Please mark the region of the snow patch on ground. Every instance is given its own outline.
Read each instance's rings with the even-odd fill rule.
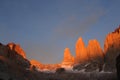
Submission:
[[[86,67],[91,63],[88,63],[84,66]]]
[[[73,66],[70,65],[70,66],[62,65],[61,67],[66,69],[64,70],[73,71]]]

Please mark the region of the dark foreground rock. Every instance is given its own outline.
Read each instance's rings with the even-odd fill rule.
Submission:
[[[120,53],[118,57],[117,55],[116,62],[117,74],[118,80],[120,80]]]

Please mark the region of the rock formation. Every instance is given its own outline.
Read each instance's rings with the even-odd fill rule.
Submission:
[[[9,46],[8,48],[7,46],[0,43],[0,56],[5,56],[6,58],[9,54],[8,55],[9,50]]]
[[[17,51],[15,52],[17,53],[23,57],[24,58],[26,58],[25,52],[24,51],[20,46],[19,44],[9,43],[6,45],[9,46],[11,50]]]
[[[97,70],[101,71],[102,69],[102,67],[104,63],[104,55],[102,50],[98,41],[94,39],[95,40],[89,40],[87,48],[88,59],[88,63],[90,63],[86,66],[85,67],[86,71],[92,71]]]
[[[116,59],[116,64],[117,74],[118,80],[120,80],[120,52]]]
[[[52,71],[56,70],[56,69],[61,67],[60,64],[43,64],[35,60],[30,60],[31,66],[31,67],[35,67],[37,69],[35,70],[42,71]]]
[[[85,47],[83,42],[82,39],[83,38],[79,38],[76,45],[76,56],[77,60],[76,58],[76,64],[80,63],[78,64],[80,65],[74,66],[74,69],[78,68],[77,69],[79,70],[84,69],[86,71],[93,71],[99,69],[97,70],[101,71],[103,63],[105,62],[103,62],[104,60],[104,55],[99,43],[97,40],[89,40],[88,46],[86,47]]]
[[[15,80],[13,79],[18,80],[25,80],[25,75],[27,71],[25,70],[28,69],[30,68],[30,63],[27,59],[20,55],[21,53],[18,51],[17,50],[20,50],[18,48],[22,49],[19,47],[18,46],[16,50],[15,49],[11,49],[10,45],[8,44],[6,45],[0,44],[0,74],[4,75],[6,77],[3,77],[3,79],[7,80],[11,79],[10,80],[12,79]],[[12,43],[15,45],[17,44]],[[30,73],[26,74],[29,75],[29,74]],[[18,52],[20,53],[17,53]]]
[[[20,45],[13,43],[9,43],[6,45],[9,49],[8,53],[8,57],[11,61],[12,60],[19,65],[23,66],[25,68],[29,68],[30,67],[30,63],[29,60],[26,59],[25,53],[20,46]]]
[[[91,60],[97,58],[103,58],[104,56],[103,52],[98,41],[96,40],[89,40],[88,46],[86,48],[84,43],[82,39],[83,38],[79,38],[76,43],[76,55],[75,62],[78,63],[87,62],[85,61]]]
[[[74,57],[72,56],[69,48],[65,48],[64,53],[64,58],[62,64],[63,65],[72,65],[74,62]]]
[[[44,65],[39,62],[35,60],[30,60],[31,66],[35,66],[37,69],[41,69],[41,71],[44,67]]]
[[[96,40],[91,40],[88,42],[88,46],[86,48],[84,43],[82,39],[83,38],[79,38],[76,43],[75,50],[75,54],[76,52],[75,58],[72,56],[69,48],[65,48],[64,52],[64,56],[63,60],[61,64],[42,64],[35,60],[33,60],[29,61],[26,57],[26,55],[24,51],[20,46],[20,45],[14,43],[10,43],[6,45],[4,45],[0,43],[0,76],[5,76],[4,79],[5,80],[40,80],[44,80],[46,79],[42,79],[45,78],[48,80],[50,79],[46,78],[46,74],[44,74],[45,77],[43,77],[43,73],[41,75],[41,71],[48,70],[54,71],[58,68],[61,68],[63,64],[64,65],[67,66],[67,69],[69,65],[71,69],[72,68],[79,70],[83,70],[87,72],[98,71],[96,70],[101,71],[103,67],[103,64],[105,64],[104,69],[104,71],[108,71],[115,72],[117,67],[118,76],[120,75],[119,70],[120,70],[119,66],[120,68],[119,62],[120,64],[120,27],[113,32],[108,34],[105,39],[104,46],[104,53],[102,50],[98,41]],[[7,75],[8,77],[8,78],[6,77]],[[36,69],[38,70],[35,70]],[[1,77],[0,79],[1,80]]]
[[[87,48],[87,52],[89,59],[93,59],[98,57],[102,57],[103,58],[104,57],[103,52],[98,41],[96,40],[89,40],[89,42]]]
[[[75,63],[80,63],[84,62],[88,60],[88,56],[87,51],[85,47],[85,45],[81,37],[77,40],[75,48],[76,55],[75,59]]]
[[[113,32],[108,34],[105,39],[104,46],[105,60],[105,70],[108,71],[116,71],[116,70],[115,66],[116,62],[115,60],[118,55],[120,51],[120,27],[119,27]]]
[[[88,54],[87,58],[88,56],[88,61],[84,62],[85,63],[81,63],[78,65],[74,66],[74,69],[81,70],[83,69],[87,72],[97,71],[95,70],[101,71],[102,69],[102,67],[104,63],[103,61],[104,57],[103,52],[100,46],[98,41],[96,40],[89,40],[89,41],[88,45],[86,49],[87,51],[87,56]]]

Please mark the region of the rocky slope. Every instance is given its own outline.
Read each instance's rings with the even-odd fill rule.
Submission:
[[[35,60],[30,60],[31,66],[35,66],[37,70],[39,70],[43,69],[44,65],[43,67],[43,64]]]
[[[17,46],[19,45],[12,43],[10,43],[6,45],[0,44],[0,56],[2,56],[10,60],[11,61],[12,61],[17,64],[20,65],[24,68],[29,68],[30,66],[30,62],[24,57],[26,57],[24,52],[23,52],[22,48],[19,47],[21,46]],[[18,52],[17,50],[18,48]],[[22,53],[21,54],[21,52],[22,52]]]
[[[24,51],[20,46],[19,44],[12,43],[8,43],[7,46],[9,46],[10,49],[14,51],[20,55],[24,58],[26,58],[26,55]]]
[[[116,61],[115,62],[116,58],[120,53],[120,26],[116,29],[115,30],[115,31],[108,34],[105,39],[104,46],[105,60],[105,69],[104,67],[105,71],[116,71],[116,65],[115,67]]]
[[[85,49],[84,44],[81,38],[79,39],[78,39],[77,43],[76,58],[75,60],[77,60],[77,62],[80,62],[82,58],[84,60],[86,61],[82,63],[78,63],[80,64],[74,66],[74,69],[76,69],[80,70],[85,69],[85,71],[93,71],[99,69],[100,72],[103,68],[104,71],[115,72],[116,72],[116,58],[120,53],[120,25],[118,28],[113,31],[115,32],[112,32],[107,35],[106,36],[104,44],[104,50],[102,50],[100,46],[98,41],[96,40],[89,40],[88,45]],[[85,58],[84,55],[87,55]],[[88,61],[85,60],[89,59],[88,60]],[[80,51],[81,49],[81,53]],[[86,52],[87,50],[87,54]],[[82,53],[83,52],[85,53]],[[83,56],[80,56],[81,55]]]
[[[29,60],[26,59],[25,53],[23,53],[23,51],[21,47],[16,44],[12,43],[10,43],[6,45],[0,44],[0,79],[3,80],[27,80],[25,79],[33,80],[32,76],[33,77],[31,70],[30,72],[30,68],[32,71],[31,65],[29,61]]]

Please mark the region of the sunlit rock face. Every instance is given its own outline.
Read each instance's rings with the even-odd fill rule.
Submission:
[[[82,39],[83,38],[79,38],[76,43],[76,54],[75,63],[80,63],[87,62],[94,59],[102,58],[103,60],[104,55],[102,50],[98,41],[94,39],[95,40],[89,40],[88,45],[86,48],[85,45]]]
[[[0,55],[7,58],[8,59],[13,62],[23,67],[24,68],[29,68],[30,66],[30,62],[25,58],[25,54],[21,47],[18,45],[14,43],[10,43],[6,45],[1,44],[0,47]]]
[[[20,55],[20,53],[16,53],[21,51],[15,51],[18,49],[13,49],[13,44],[16,45],[14,42],[12,45],[8,44],[9,45],[4,45],[0,43],[0,80],[41,80],[41,78],[36,78],[36,75],[39,75],[40,77],[39,73],[34,74],[35,71],[31,69],[30,68],[31,64],[30,63],[27,59]],[[21,47],[16,47],[19,48]]]
[[[30,67],[30,63],[29,60],[26,59],[26,55],[24,51],[20,46],[20,45],[13,43],[9,43],[5,46],[8,48],[8,53],[7,57],[12,61],[13,61],[17,64],[23,67],[24,68],[29,68]]]
[[[120,25],[117,29],[116,28],[114,32],[108,34],[105,39],[104,46],[104,52],[106,56],[105,57],[105,70],[108,71],[116,71],[115,66],[116,62],[115,61],[116,57],[119,55],[120,51]]]
[[[74,66],[73,69],[81,70],[85,69],[83,70],[87,72],[96,71],[101,71],[102,69],[102,67],[104,63],[104,54],[102,50],[98,41],[94,39],[95,40],[89,40],[88,45],[89,46],[85,47],[84,43],[82,39],[83,38],[79,38],[76,44],[76,53],[75,64],[78,64]]]
[[[31,66],[32,68],[33,66],[39,71],[51,71],[56,70],[56,69],[61,67],[60,64],[43,64],[39,62],[36,60],[30,60]]]
[[[101,71],[102,69],[102,67],[104,63],[104,54],[100,46],[99,42],[95,39],[93,40],[89,40],[87,48],[88,58],[88,63],[89,63],[86,67],[86,71],[92,71],[96,70]]]
[[[96,40],[89,40],[88,46],[86,48],[86,53],[87,55],[85,61],[84,61],[81,63],[74,66],[74,69],[80,70],[85,69],[83,70],[87,72],[96,71],[101,71],[102,70],[102,66],[104,62],[103,63],[104,56],[103,52],[98,41]],[[81,58],[80,56],[79,58]]]
[[[89,40],[87,48],[87,53],[90,60],[93,59],[97,58],[98,57],[102,57],[103,59],[104,55],[103,52],[98,41],[94,39],[95,40]]]
[[[42,64],[39,62],[35,60],[30,60],[31,66],[34,66],[38,69],[43,69],[44,68],[43,64]]]
[[[69,48],[65,48],[64,53],[64,58],[62,64],[63,65],[72,65],[74,62],[74,57],[72,56]]]
[[[105,39],[104,46],[104,51],[106,52],[111,49],[119,49],[120,45],[120,26],[116,29],[115,30],[115,31],[111,33],[108,34]]]
[[[16,53],[17,53],[23,57],[24,58],[26,58],[26,55],[24,51],[20,46],[19,44],[9,43],[6,45],[9,46],[11,50],[16,51]]]
[[[18,52],[13,49],[11,49],[9,44],[6,45],[0,44],[0,57],[4,58],[5,62],[7,59],[9,62],[9,64],[13,64],[21,67],[25,69],[30,67],[30,63],[27,59],[20,55],[20,53],[16,53]],[[13,44],[15,45],[14,42]],[[6,65],[7,65],[7,64],[6,63]]]
[[[81,63],[88,60],[88,56],[87,51],[85,47],[85,45],[81,37],[77,40],[75,48],[76,55],[75,59],[75,63]]]

